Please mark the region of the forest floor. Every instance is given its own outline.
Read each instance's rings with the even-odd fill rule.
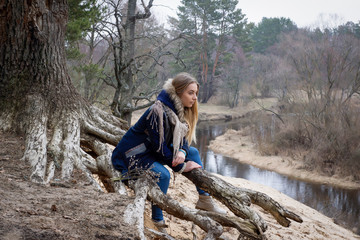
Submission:
[[[64,183],[56,179],[47,186],[29,182],[30,170],[29,164],[21,160],[24,144],[23,138],[14,134],[0,132],[0,240],[37,239],[134,239],[135,227],[124,223],[123,214],[125,207],[134,200],[132,196],[126,197],[113,193],[104,193],[96,191],[90,186],[81,172],[75,171],[73,181]],[[256,206],[251,206],[267,221],[269,228],[265,233],[268,239],[360,239],[360,236],[334,223],[333,220],[272,188],[237,178],[221,177],[225,180],[239,187],[244,187],[268,194],[286,208],[300,215],[304,219],[303,223],[292,222],[289,228],[280,226],[273,217]],[[168,193],[172,197],[189,207],[194,207],[197,200],[197,195],[195,187],[189,180],[182,176],[178,176],[172,179]],[[191,230],[192,224],[165,213],[165,220],[169,226],[168,233],[176,239],[194,239]],[[207,120],[212,119],[217,119],[229,116],[238,117],[248,110],[243,107],[240,111],[208,105],[202,105],[200,115],[206,116]],[[238,233],[236,229],[224,228],[223,239],[237,239]],[[145,227],[154,228],[150,220],[150,203],[147,201],[145,215]],[[196,227],[196,231],[200,240],[204,234],[202,230]],[[147,239],[153,239],[152,235],[146,230]]]
[[[63,183],[57,180],[48,185],[37,184],[29,181],[30,171],[30,166],[21,159],[24,148],[24,143],[23,138],[14,134],[4,133],[0,133],[0,226],[0,240],[35,239],[44,239],[48,240],[59,239],[130,239],[136,228],[124,224],[121,215],[128,203],[132,202],[132,197],[125,197],[115,194],[105,194],[95,190],[89,185],[82,174],[75,170],[73,182]]]

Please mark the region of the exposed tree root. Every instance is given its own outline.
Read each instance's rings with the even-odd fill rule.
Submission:
[[[257,227],[249,220],[245,219],[245,220],[238,217],[230,216],[206,211],[198,210],[197,214],[199,214],[203,216],[206,216],[214,220],[220,224],[225,227],[232,227],[237,229],[241,234],[242,235],[246,236],[251,239],[264,239],[265,237],[264,235],[260,234]]]
[[[249,207],[250,203],[250,197],[232,185],[224,181],[205,171],[198,170],[187,173],[182,174],[192,181],[198,186],[209,193],[225,205],[236,215],[245,219],[249,219],[253,222],[260,232],[266,231],[267,227],[266,223],[257,212],[255,212]]]
[[[164,210],[170,214],[182,219],[194,222],[197,225],[202,229],[207,232],[205,239],[215,239],[221,235],[223,231],[223,229],[221,225],[206,215],[198,214],[199,210],[191,209],[181,204],[167,195],[164,194],[156,184],[154,180],[148,175],[144,175],[137,180],[138,187],[146,189],[149,189],[148,194],[153,203],[157,205]],[[136,197],[141,197],[138,193]],[[135,211],[139,212],[142,210],[137,210]]]
[[[122,194],[126,194],[126,190],[123,184],[120,182],[105,181],[111,178],[119,177],[119,173],[113,169],[111,162],[111,150],[105,143],[109,143],[116,145],[123,135],[127,126],[125,122],[92,106],[83,106],[83,108],[67,109],[50,114],[45,101],[37,95],[29,95],[26,102],[25,111],[21,128],[25,129],[25,151],[22,159],[30,163],[32,169],[31,180],[35,182],[46,184],[52,181],[55,177],[67,181],[71,179],[75,168],[80,169],[88,179],[89,183],[99,190],[103,190],[92,174],[97,174],[102,177],[111,190]],[[0,114],[1,130],[9,130],[19,116],[10,111]],[[84,144],[92,150],[89,152],[85,151],[81,148]]]
[[[131,216],[135,221],[142,221],[143,209],[146,196],[146,192],[151,201],[170,214],[176,217],[193,222],[206,232],[207,232],[206,239],[215,239],[222,234],[222,226],[232,227],[237,229],[240,233],[239,239],[245,238],[248,239],[266,239],[264,233],[266,230],[266,224],[259,214],[250,208],[248,200],[260,206],[265,210],[271,213],[281,225],[288,227],[291,219],[298,222],[302,222],[302,219],[296,214],[285,209],[278,203],[265,194],[254,191],[248,189],[238,188],[201,169],[196,169],[183,175],[187,177],[197,185],[210,193],[217,198],[232,210],[238,216],[230,216],[222,214],[187,208],[176,201],[167,195],[163,194],[159,188],[149,175],[140,177],[136,183],[136,187],[132,187],[136,193],[136,200],[129,208],[134,213],[127,212],[125,216],[127,217]],[[196,235],[193,230],[195,239]]]
[[[25,115],[27,116],[26,127],[25,149],[24,154],[22,159],[29,162],[33,170],[31,175],[31,179],[36,182],[44,182],[46,166],[47,162],[47,145],[48,141],[47,134],[48,116],[45,104],[41,97],[29,95],[27,101],[27,105],[25,108]]]
[[[88,141],[88,144],[95,153],[97,155],[95,163],[96,163],[96,168],[95,166],[91,167],[92,171],[92,173],[95,173],[101,176],[105,176],[107,180],[105,184],[110,185],[107,187],[110,187],[112,191],[118,192],[120,194],[126,194],[126,189],[124,185],[121,181],[110,181],[111,178],[118,178],[120,177],[120,173],[113,168],[111,161],[111,156],[112,152],[111,150],[107,145],[96,139],[91,140],[93,141]]]
[[[281,226],[289,227],[291,223],[289,219],[291,219],[295,221],[300,223],[303,222],[302,218],[296,214],[286,209],[277,202],[267,195],[263,193],[255,191],[248,189],[242,188],[238,190],[241,191],[247,194],[251,199],[252,203],[253,203],[261,207],[268,212],[272,214],[279,224],[283,225]]]
[[[301,217],[292,212],[285,209],[277,202],[265,194],[259,192],[233,186],[219,178],[201,169],[195,169],[188,173],[182,173],[184,175],[198,186],[209,193],[228,207],[236,215],[249,220],[257,227],[260,233],[266,230],[267,226],[263,219],[255,212],[247,206],[244,206],[243,196],[247,196],[251,201],[253,203],[258,205],[268,212],[272,214],[278,223],[286,227],[290,225],[290,219],[301,223],[302,221]]]
[[[145,239],[144,230],[144,212],[146,199],[149,189],[149,185],[145,185],[140,182],[141,181],[136,181],[135,186],[133,186],[136,195],[135,199],[133,203],[128,205],[124,213],[124,219],[127,224],[137,226],[137,237],[141,239]]]

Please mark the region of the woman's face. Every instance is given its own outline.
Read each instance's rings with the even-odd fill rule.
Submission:
[[[198,86],[196,83],[192,83],[187,86],[187,87],[180,97],[181,100],[184,107],[186,107],[191,108],[196,101],[197,100]]]

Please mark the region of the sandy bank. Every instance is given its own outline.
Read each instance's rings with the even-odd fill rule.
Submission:
[[[199,121],[211,121],[226,120],[235,119],[239,118],[244,117],[245,114],[250,112],[261,108],[260,106],[264,107],[269,108],[277,103],[277,98],[268,98],[264,100],[259,99],[255,101],[255,100],[245,105],[240,105],[234,108],[229,108],[228,106],[224,106],[211,104],[202,104],[204,103],[199,104]]]
[[[225,177],[217,175],[235,186],[246,188],[265,193],[278,202],[286,208],[301,216],[304,222],[303,223],[291,222],[291,226],[287,228],[278,224],[274,218],[259,207],[255,205],[250,206],[254,209],[261,215],[268,224],[268,229],[265,233],[268,239],[274,240],[287,239],[316,239],[320,240],[337,239],[347,239],[351,240],[360,239],[360,237],[352,232],[334,223],[333,220],[327,217],[315,210],[297,201],[274,189],[260,184],[254,183],[244,179]],[[182,176],[177,176],[175,180],[171,182],[168,194],[183,204],[189,207],[194,207],[198,198],[195,187],[189,180]],[[176,239],[192,239],[191,227],[190,223],[165,214],[165,219],[169,225],[168,232]],[[225,228],[222,236],[226,239],[237,239],[238,231],[231,228]],[[203,232],[200,228],[196,227],[196,231],[199,237],[204,236]],[[225,209],[225,206],[220,205]]]
[[[263,169],[274,171],[281,174],[306,181],[324,184],[329,184],[333,186],[338,186],[343,188],[356,189],[360,189],[360,182],[355,182],[349,178],[345,178],[337,176],[330,177],[322,175],[317,172],[311,172],[307,171],[302,163],[294,160],[289,157],[275,156],[262,156],[258,154],[256,149],[249,136],[245,135],[242,130],[237,131],[235,130],[229,130],[223,135],[218,137],[210,143],[209,148],[213,150],[214,152],[237,159],[239,162],[249,164],[257,167]]]

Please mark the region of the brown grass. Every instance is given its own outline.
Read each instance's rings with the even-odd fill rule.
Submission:
[[[319,106],[317,106],[305,103],[301,104],[297,103],[296,105],[290,105],[283,107],[281,114],[284,124],[275,117],[264,113],[257,113],[252,116],[253,122],[253,139],[257,144],[259,152],[265,155],[281,155],[300,156],[305,163],[306,167],[311,170],[318,170],[330,176],[337,174],[341,176],[351,176],[355,180],[360,180],[360,113],[356,105],[349,105],[343,108],[331,106],[324,111],[319,113]],[[296,109],[297,113],[292,112]]]

